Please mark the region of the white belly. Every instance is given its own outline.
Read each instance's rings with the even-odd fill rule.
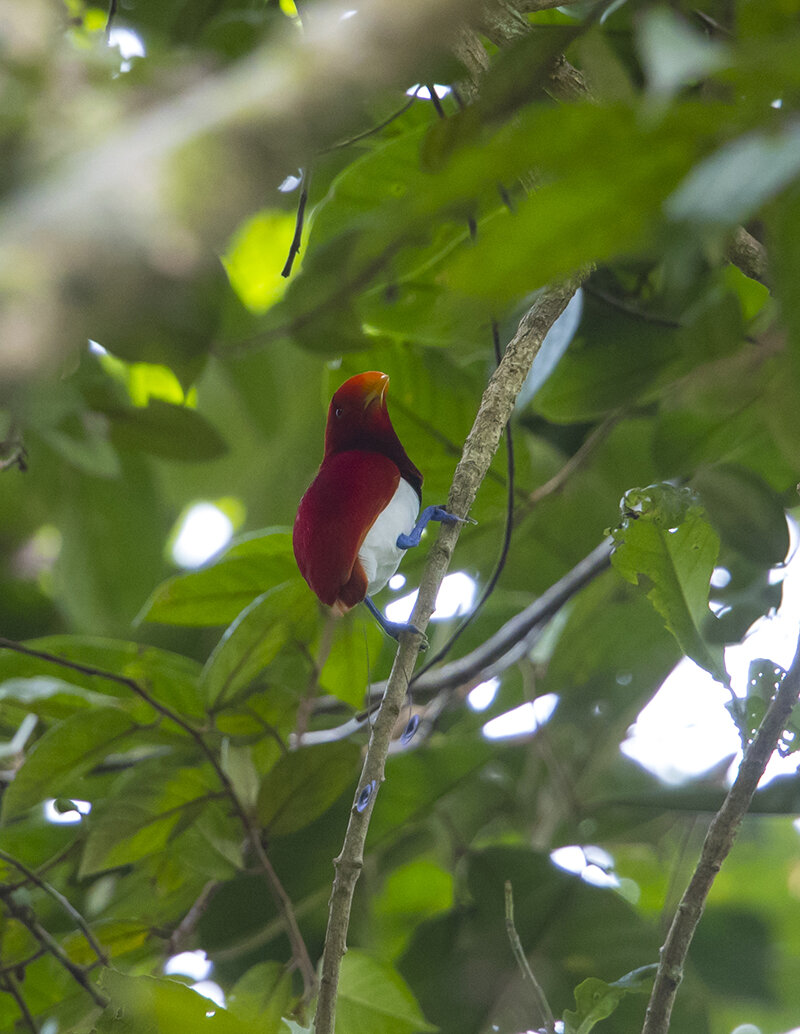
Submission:
[[[376,520],[367,535],[359,552],[359,557],[368,579],[367,595],[371,595],[384,587],[395,572],[405,551],[396,546],[397,535],[410,533],[414,526],[419,510],[419,500],[416,492],[406,480],[402,478],[394,495],[389,503]]]

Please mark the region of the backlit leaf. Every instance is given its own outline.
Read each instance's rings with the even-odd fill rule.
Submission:
[[[642,511],[633,511],[613,533],[616,545],[612,558],[613,567],[627,580],[643,589],[686,654],[724,684],[728,684],[721,647],[708,644],[703,635],[703,627],[711,618],[708,603],[711,577],[719,551],[719,538],[697,508],[692,506],[690,495],[685,503],[681,494],[675,490],[663,492],[655,485],[652,490],[641,490],[627,495],[625,506],[642,505]]]

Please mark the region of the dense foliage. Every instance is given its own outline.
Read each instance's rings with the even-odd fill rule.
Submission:
[[[124,61],[106,39],[107,12],[78,0],[8,0],[0,14],[0,615],[0,727],[4,757],[0,879],[0,1030],[272,1032],[305,1029],[311,1014],[275,890],[283,886],[313,965],[322,953],[333,867],[353,801],[366,734],[303,744],[303,734],[343,724],[390,669],[393,647],[364,612],[331,622],[296,571],[289,532],[298,500],[320,461],[327,398],[348,374],[375,368],[389,373],[391,418],[409,454],[424,472],[426,502],[443,502],[494,362],[492,320],[504,345],[542,286],[582,272],[587,279],[536,361],[514,413],[514,535],[499,583],[450,656],[466,656],[576,565],[614,528],[615,560],[565,605],[544,634],[503,674],[493,703],[478,715],[464,701],[484,673],[434,699],[436,718],[392,755],[372,820],[342,979],[336,1029],[342,1034],[519,1032],[543,1022],[506,937],[504,883],[512,882],[517,934],[553,1010],[570,1031],[640,1031],[652,965],[710,816],[725,794],[722,774],[671,789],[619,752],[630,725],[684,653],[725,684],[724,648],[782,600],[779,578],[800,471],[800,129],[800,19],[788,0],[577,3],[462,6],[475,16],[486,72],[452,22],[449,36],[432,5],[374,3],[343,19],[325,4],[259,0],[130,0],[115,5],[113,29],[135,32],[146,54]],[[796,777],[766,787],[714,889],[691,952],[672,1023],[683,1034],[726,1034],[745,1020],[777,1034],[800,1018]],[[455,565],[485,587],[499,553],[508,514],[508,466],[501,448],[458,543]],[[178,572],[170,551],[183,516],[198,499],[216,503],[238,532],[230,546],[198,571]],[[206,950],[227,1005],[220,1009],[163,971],[167,958],[184,949]],[[481,735],[486,720],[550,693],[558,706],[537,732],[496,742]],[[555,866],[551,851],[579,844],[613,876],[602,887]],[[776,677],[767,664],[736,716],[744,739],[759,718]],[[411,588],[421,572],[431,531],[401,566]],[[460,84],[437,101],[405,92],[418,82]],[[432,653],[452,633],[454,621],[431,625]],[[281,276],[298,225],[303,237],[290,277]],[[726,586],[708,591],[715,566],[731,574]]]

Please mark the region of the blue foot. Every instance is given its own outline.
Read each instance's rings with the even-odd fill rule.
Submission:
[[[425,508],[421,513],[415,526],[409,534],[400,534],[396,541],[397,547],[401,549],[408,549],[420,545],[422,532],[430,521],[436,521],[446,523],[454,523],[458,522],[465,523],[472,522],[470,518],[461,518],[451,513],[441,506],[432,505]]]
[[[387,619],[373,602],[371,598],[366,596],[364,602],[383,630],[393,639],[398,640],[401,633],[406,632],[411,632],[421,637],[421,642],[420,649],[423,651],[428,649],[428,642],[426,636],[415,626],[409,623],[393,622]]]

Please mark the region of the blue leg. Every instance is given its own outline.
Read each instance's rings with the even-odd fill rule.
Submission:
[[[423,633],[413,625],[409,623],[393,622],[387,619],[382,613],[369,596],[365,596],[364,602],[383,630],[391,637],[397,640],[402,632],[410,631],[422,637],[421,650],[426,650],[428,646],[427,640]]]
[[[470,518],[461,518],[447,511],[442,507],[433,505],[425,508],[420,515],[416,525],[409,534],[399,534],[396,543],[399,549],[408,549],[420,545],[422,532],[430,521],[436,521],[448,523],[465,522],[470,522]]]

